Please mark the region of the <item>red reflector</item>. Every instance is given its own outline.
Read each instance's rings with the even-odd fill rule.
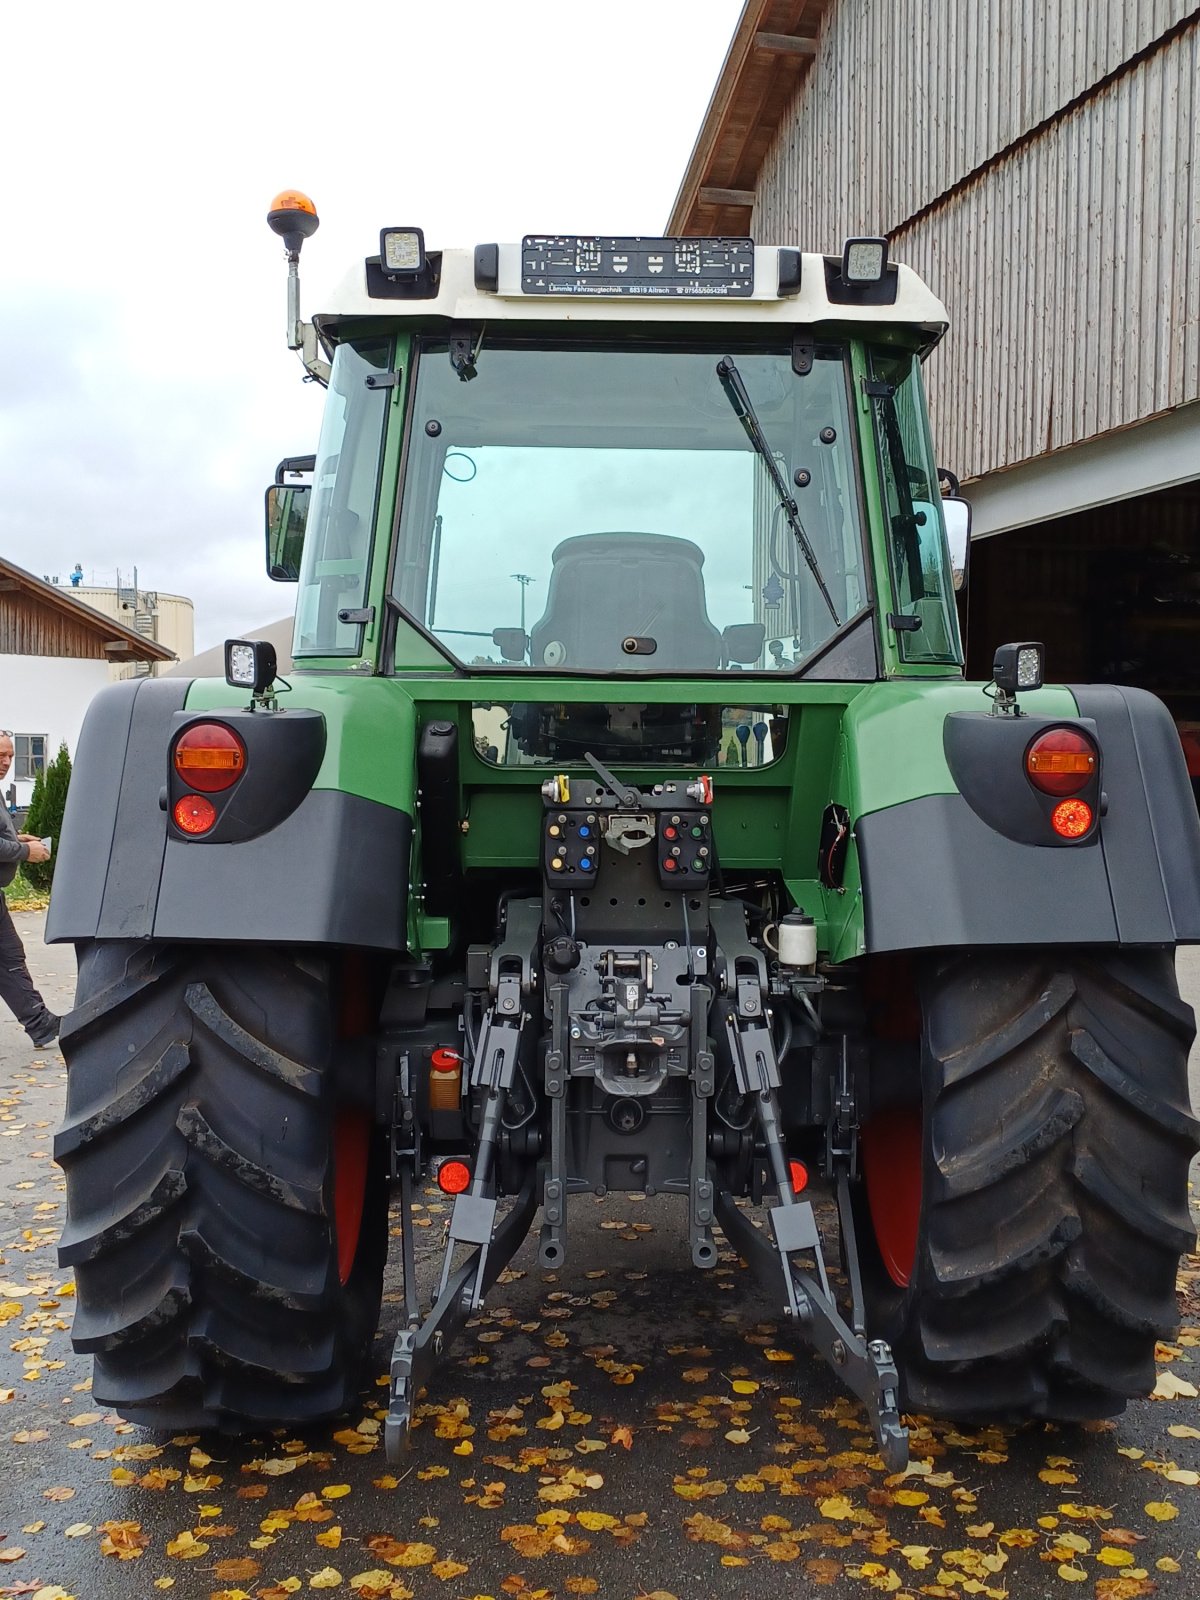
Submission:
[[[807,1187],[808,1179],[808,1172],[805,1164],[797,1160],[792,1160],[788,1162],[791,1185],[794,1193],[800,1193]]]
[[[448,1047],[438,1047],[433,1050],[431,1057],[431,1064],[434,1070],[442,1072],[452,1072],[457,1070],[461,1063],[461,1057],[458,1052]]]
[[[246,765],[246,751],[241,739],[227,727],[214,723],[199,723],[189,727],[178,739],[174,752],[174,768],[190,787],[206,792],[217,792],[228,788],[242,775]]]
[[[1093,810],[1085,801],[1072,799],[1061,801],[1054,809],[1051,815],[1051,822],[1054,829],[1061,837],[1072,839],[1080,838],[1088,832],[1093,823]]]
[[[1065,796],[1075,794],[1084,789],[1095,775],[1098,763],[1097,751],[1092,741],[1079,731],[1067,728],[1051,729],[1033,740],[1026,753],[1026,770],[1032,784],[1044,793],[1055,796]]]
[[[199,835],[209,830],[216,821],[216,810],[211,801],[200,795],[185,795],[177,801],[173,809],[173,819],[180,830],[189,835]]]
[[[442,1192],[452,1196],[462,1193],[469,1187],[471,1179],[471,1168],[464,1160],[448,1159],[441,1164],[437,1172],[437,1183]]]

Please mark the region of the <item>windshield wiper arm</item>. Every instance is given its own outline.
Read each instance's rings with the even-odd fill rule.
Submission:
[[[814,551],[801,522],[797,504],[777,463],[739,371],[731,358],[725,356],[717,363],[716,372],[726,393],[754,448],[763,462],[772,480],[782,509],[806,563],[811,572],[836,626],[841,624]]]

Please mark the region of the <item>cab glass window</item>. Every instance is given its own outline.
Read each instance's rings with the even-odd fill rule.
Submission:
[[[378,487],[379,468],[388,389],[368,389],[367,376],[388,366],[389,348],[385,341],[340,345],[335,352],[318,449],[300,573],[293,652],[295,656],[357,654],[361,647],[362,624],[339,621],[339,613],[364,606]]]
[[[894,594],[893,611],[911,624],[896,631],[899,653],[905,662],[961,664],[962,655],[937,474],[926,422],[926,412],[918,358],[909,353],[874,350],[871,354],[871,395]]]
[[[407,614],[464,664],[514,671],[644,674],[790,671],[868,604],[844,347],[818,347],[809,371],[794,370],[790,339],[784,347],[605,346],[504,343],[482,335],[465,382],[442,341],[421,345],[394,582],[395,596]],[[796,505],[828,602],[788,520],[770,474],[717,371],[723,356],[734,359],[772,460]]]

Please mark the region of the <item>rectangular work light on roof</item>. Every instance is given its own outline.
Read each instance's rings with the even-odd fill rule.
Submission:
[[[848,238],[844,243],[841,274],[844,282],[848,284],[863,284],[879,282],[883,277],[887,263],[888,243],[885,238],[873,237]]]
[[[416,279],[423,271],[426,263],[426,255],[423,231],[417,227],[383,229],[380,234],[380,265],[383,272],[391,276]]]

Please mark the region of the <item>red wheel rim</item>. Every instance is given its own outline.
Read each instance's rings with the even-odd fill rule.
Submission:
[[[370,1148],[371,1119],[368,1113],[357,1109],[344,1109],[338,1113],[334,1134],[334,1222],[340,1282],[345,1285],[351,1276],[357,1251],[363,1215]]]
[[[917,1253],[922,1189],[922,1119],[919,1107],[899,1107],[873,1117],[861,1134],[861,1149],[868,1202],[877,1246],[886,1271],[898,1286],[906,1287],[910,1281]]]

